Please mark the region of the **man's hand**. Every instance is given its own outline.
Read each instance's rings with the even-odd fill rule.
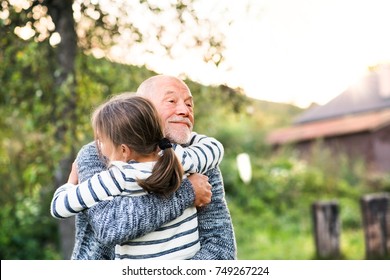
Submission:
[[[77,166],[75,162],[73,162],[71,171],[68,178],[68,183],[70,183],[76,185],[78,184],[78,175]]]
[[[202,174],[196,173],[192,174],[188,177],[188,178],[192,185],[194,190],[195,195],[194,206],[199,207],[205,206],[211,202],[211,198],[212,194],[211,190],[211,186],[208,181],[208,177]]]

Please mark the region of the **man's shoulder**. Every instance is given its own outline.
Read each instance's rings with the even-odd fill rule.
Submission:
[[[92,141],[87,144],[83,145],[79,151],[77,156],[78,158],[82,158],[87,156],[88,158],[91,154],[92,155],[98,154],[98,152],[94,141]]]
[[[82,147],[78,153],[76,160],[77,168],[80,181],[83,181],[93,176],[94,174],[106,169],[106,164],[101,157],[98,152],[96,146],[94,142],[90,142]]]
[[[80,151],[92,149],[95,150],[97,150],[95,143],[95,141],[92,141],[86,144],[81,147]]]
[[[223,185],[222,182],[222,174],[220,170],[219,166],[212,168],[208,170],[203,174],[209,177],[209,183],[214,187],[217,185]]]
[[[219,166],[215,166],[217,167],[211,168],[205,172],[206,177],[207,176],[214,175],[222,175]]]

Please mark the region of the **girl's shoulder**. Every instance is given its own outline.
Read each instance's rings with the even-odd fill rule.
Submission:
[[[151,170],[155,164],[157,162],[139,162],[131,160],[132,161],[127,162],[119,161],[111,161],[109,167],[109,169],[114,168],[116,168],[122,171],[129,170]]]

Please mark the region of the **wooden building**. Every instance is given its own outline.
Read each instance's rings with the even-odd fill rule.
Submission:
[[[371,172],[390,172],[390,65],[379,65],[371,70],[358,84],[350,87],[325,105],[311,108],[301,114],[293,121],[291,126],[275,130],[268,135],[267,142],[276,148],[285,145],[292,145],[301,152],[303,156],[310,154],[314,144],[321,140],[322,145],[337,153],[343,152],[353,159],[363,159]]]

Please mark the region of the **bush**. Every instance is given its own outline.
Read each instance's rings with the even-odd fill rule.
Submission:
[[[47,203],[43,203],[38,191],[35,192],[27,194],[20,193],[15,195],[16,199],[15,204],[8,203],[2,207],[0,214],[0,245],[0,255],[1,259],[17,259],[28,260],[51,259],[61,259],[56,245],[57,239],[52,237],[56,236],[57,229],[48,215],[48,208]]]

